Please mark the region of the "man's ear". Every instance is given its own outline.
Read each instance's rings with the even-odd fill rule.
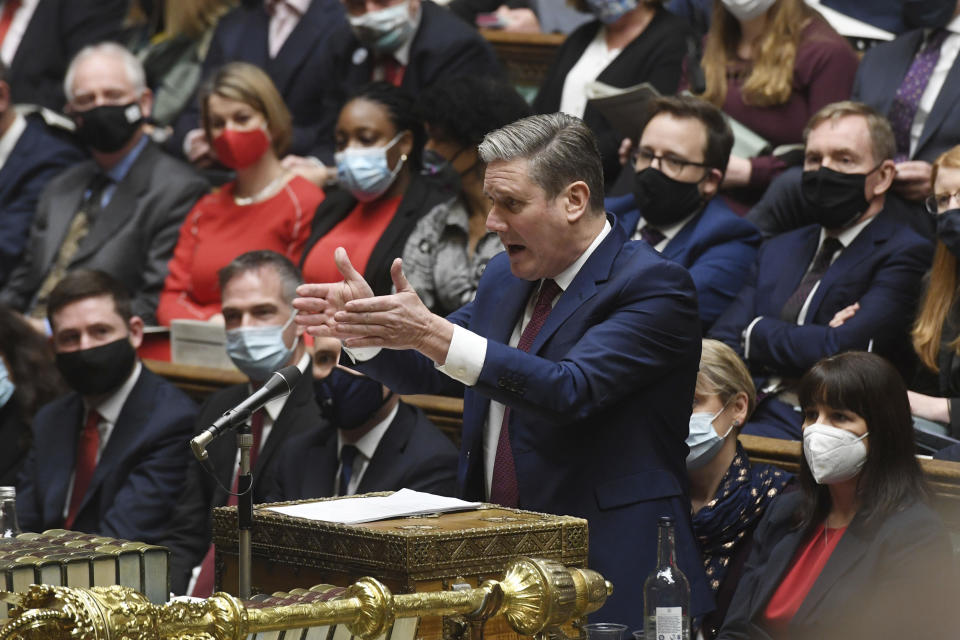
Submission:
[[[713,168],[708,168],[700,187],[701,194],[704,200],[708,200],[714,197],[718,192],[723,178],[723,174],[719,169]]]
[[[144,119],[149,118],[152,112],[152,109],[154,97],[152,92],[149,88],[145,88],[143,93],[138,100]]]
[[[580,219],[589,209],[590,190],[587,184],[582,181],[576,181],[567,186],[563,195],[564,203],[564,210],[568,222],[573,223]]]
[[[866,194],[869,201],[887,192],[892,186],[896,173],[896,166],[893,160],[888,159],[883,162],[876,172],[878,177],[877,181],[870,190],[871,193]]]
[[[142,344],[144,332],[144,321],[137,315],[131,317],[128,322],[129,338],[132,345],[135,349],[139,348]]]

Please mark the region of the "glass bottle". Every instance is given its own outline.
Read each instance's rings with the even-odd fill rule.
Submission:
[[[0,486],[0,538],[14,538],[21,532],[19,527],[15,505],[16,499],[15,487],[11,486]]]
[[[648,640],[690,640],[689,610],[690,606],[690,592],[688,580],[678,567],[676,561],[674,519],[670,516],[660,516],[658,523],[658,539],[657,566],[645,581],[643,590],[644,604],[645,636]]]

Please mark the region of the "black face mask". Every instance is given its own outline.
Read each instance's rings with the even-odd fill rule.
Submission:
[[[937,237],[947,248],[955,256],[960,257],[960,209],[954,208],[936,215],[936,233]]]
[[[69,386],[82,395],[98,395],[110,392],[121,386],[133,369],[136,359],[136,353],[128,338],[124,337],[97,347],[70,352],[56,353],[57,367]]]
[[[689,216],[701,207],[703,201],[699,189],[699,182],[691,183],[682,182],[669,177],[654,167],[647,167],[636,174],[634,178],[634,199],[642,216],[647,222],[655,227],[670,226]]]
[[[804,171],[802,175],[802,194],[808,207],[812,209],[814,219],[826,229],[839,230],[849,227],[868,209],[869,203],[864,197],[866,177],[880,166],[864,174],[852,174],[837,172],[825,167],[810,171]]]
[[[143,121],[143,116],[138,103],[133,102],[126,105],[106,105],[95,107],[85,111],[73,113],[73,118],[77,126],[77,136],[83,144],[97,151],[104,153],[111,153],[120,150],[131,140]]]
[[[390,391],[384,399],[382,384],[365,376],[359,376],[348,373],[339,368],[334,368],[328,377],[315,383],[315,393],[323,415],[338,429],[349,431],[357,429],[370,419],[393,395]]]

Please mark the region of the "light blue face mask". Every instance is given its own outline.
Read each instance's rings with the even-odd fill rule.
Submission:
[[[414,31],[415,25],[410,16],[409,0],[404,2],[359,16],[350,16],[349,21],[356,37],[361,43],[379,53],[393,53],[409,40]]]
[[[9,372],[4,361],[0,358],[0,407],[5,406],[9,401],[15,390],[15,385],[10,377]]]
[[[735,420],[724,435],[720,437],[712,423],[726,409],[726,403],[719,411],[713,414],[705,412],[692,413],[689,423],[689,432],[686,442],[689,448],[686,464],[688,470],[696,470],[706,465],[715,457],[722,447],[725,440],[736,424]]]
[[[292,322],[297,312],[295,310],[283,325],[255,327],[242,327],[226,331],[226,350],[233,363],[252,380],[258,382],[266,381],[273,372],[283,367],[291,356],[296,346],[296,340],[292,347],[287,347],[284,340],[283,333]]]
[[[404,134],[400,132],[386,145],[381,147],[359,148],[350,147],[335,154],[339,184],[351,192],[356,199],[362,202],[369,202],[381,196],[392,184],[406,160],[406,154],[401,156],[395,168],[391,171],[387,159],[387,152]]]
[[[586,0],[592,14],[598,19],[605,24],[611,24],[619,19],[623,16],[637,7],[637,0]]]

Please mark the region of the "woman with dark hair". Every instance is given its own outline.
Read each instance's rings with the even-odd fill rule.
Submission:
[[[11,486],[15,484],[18,472],[24,461],[31,442],[30,426],[34,415],[39,408],[65,391],[54,361],[54,356],[49,343],[44,336],[35,331],[18,313],[5,306],[0,305],[0,441],[5,445],[0,450],[0,486]]]
[[[421,174],[425,131],[415,112],[413,98],[405,91],[385,82],[375,82],[360,88],[342,107],[335,130],[335,158],[339,187],[328,191],[327,198],[316,210],[312,229],[301,265],[305,282],[335,282],[343,279],[334,263],[333,253],[337,247],[345,247],[353,265],[363,275],[377,296],[390,293],[392,285],[389,269],[393,260],[401,255],[404,244],[419,219],[434,206],[449,197],[438,180]]]
[[[957,589],[950,539],[938,515],[926,503],[927,491],[914,450],[912,421],[904,383],[893,366],[876,354],[848,352],[819,361],[800,380],[799,399],[803,412],[803,452],[800,468],[800,491],[782,495],[767,510],[754,535],[754,546],[720,634],[719,638],[942,638],[957,627],[948,613]]]
[[[425,147],[425,171],[438,176],[450,189],[449,198],[431,209],[417,224],[407,240],[402,256],[405,275],[426,306],[434,313],[446,315],[473,299],[478,281],[489,260],[504,249],[497,234],[486,229],[485,222],[490,202],[483,189],[485,167],[479,158],[477,147],[487,133],[529,115],[530,107],[511,85],[499,78],[464,76],[434,86],[422,95],[417,109],[425,125],[428,137]]]

